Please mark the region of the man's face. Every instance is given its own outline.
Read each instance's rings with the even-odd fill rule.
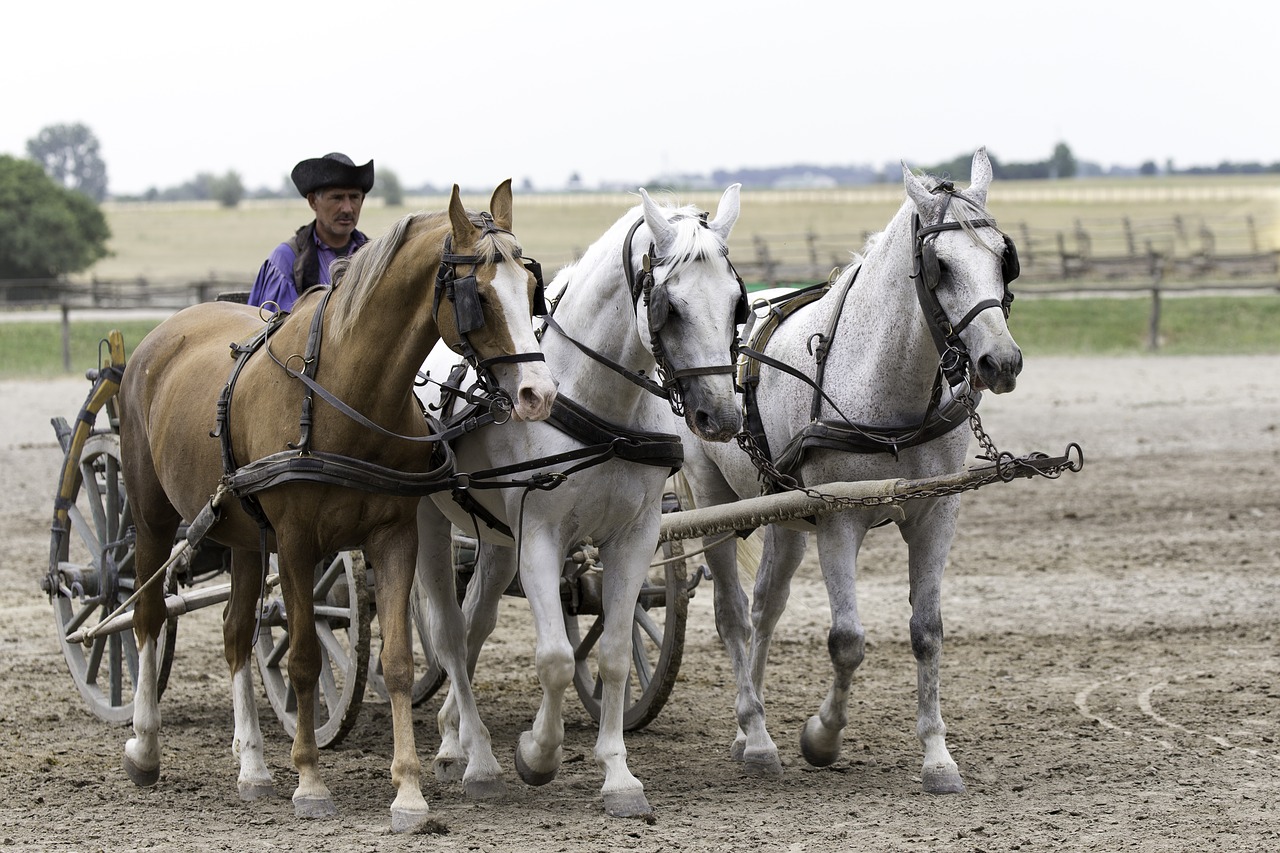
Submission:
[[[344,188],[332,187],[321,189],[308,195],[308,203],[316,215],[316,231],[322,241],[335,248],[341,248],[348,243],[352,232],[356,229],[365,194],[358,188]]]

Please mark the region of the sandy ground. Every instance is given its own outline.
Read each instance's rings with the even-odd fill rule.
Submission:
[[[47,420],[76,413],[88,387],[82,380],[0,383],[0,529],[5,557],[0,568],[9,603],[0,614],[0,847],[18,850],[404,850],[879,851],[1274,850],[1280,847],[1280,488],[1280,357],[1030,359],[1016,393],[982,403],[985,426],[1002,450],[1059,453],[1072,440],[1085,447],[1086,468],[1057,480],[994,485],[968,495],[944,590],[943,710],[951,747],[969,788],[965,795],[935,798],[919,792],[920,748],[913,735],[915,675],[908,640],[904,548],[890,529],[874,531],[862,555],[860,596],[871,648],[857,679],[841,760],[826,769],[808,768],[798,754],[798,729],[822,699],[828,677],[825,594],[812,556],[802,568],[770,659],[768,700],[771,729],[784,754],[785,774],[771,781],[745,777],[727,755],[734,731],[730,668],[714,631],[709,588],[693,599],[680,682],[658,720],[627,738],[632,765],[657,813],[652,823],[604,817],[591,750],[595,729],[576,700],[568,703],[566,761],[559,778],[543,788],[524,788],[511,768],[511,749],[538,705],[527,608],[517,599],[506,600],[499,633],[483,655],[476,689],[509,781],[505,800],[475,804],[429,776],[423,782],[437,834],[389,835],[390,712],[370,693],[353,734],[321,757],[341,813],[335,821],[299,822],[287,798],[295,783],[286,739],[263,696],[260,703],[278,799],[250,804],[238,801],[230,742],[230,698],[215,607],[181,617],[176,663],[164,699],[164,754],[160,783],[150,790],[135,789],[119,767],[126,729],[91,717],[70,680],[55,637],[51,607],[37,584],[46,564],[54,477],[61,458]],[[437,697],[418,709],[418,744],[425,762],[435,753]]]

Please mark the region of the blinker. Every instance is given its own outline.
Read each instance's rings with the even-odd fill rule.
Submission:
[[[477,280],[473,274],[451,281],[446,287],[446,296],[453,303],[458,334],[464,335],[482,328],[485,324],[482,307],[478,293]]]

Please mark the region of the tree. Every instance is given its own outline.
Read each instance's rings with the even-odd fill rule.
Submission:
[[[96,203],[81,193],[61,187],[42,171],[37,163],[0,154],[0,263],[0,279],[51,278],[86,269],[108,254],[106,243],[111,235],[104,216]]]
[[[404,203],[404,192],[397,174],[389,168],[382,167],[378,169],[376,183],[371,195],[378,197],[383,197],[386,207],[401,207]]]
[[[221,206],[228,208],[235,208],[244,197],[245,191],[243,183],[239,174],[233,170],[220,177],[209,176],[207,186],[210,197],[217,200]]]
[[[72,125],[54,125],[43,128],[36,137],[27,141],[27,151],[30,158],[40,164],[46,174],[62,187],[80,192],[97,202],[103,201],[107,193],[107,170],[99,152],[99,141],[86,125],[77,123]]]
[[[1077,165],[1074,156],[1066,144],[1060,142],[1055,147],[1049,165],[1049,176],[1057,178],[1074,178],[1077,173]]]

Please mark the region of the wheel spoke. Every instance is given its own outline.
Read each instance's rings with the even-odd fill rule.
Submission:
[[[659,625],[653,618],[650,612],[638,606],[635,609],[635,615],[634,620],[637,627],[643,630],[650,640],[657,645],[661,646],[664,630],[663,626]]]
[[[586,659],[594,648],[603,632],[603,618],[602,616],[595,619],[575,650],[575,659],[581,661]]]
[[[316,720],[318,726],[326,719],[339,713],[341,706],[342,690],[338,685],[335,677],[334,658],[324,653],[321,658],[321,666],[317,684],[316,700],[317,708]]]
[[[641,610],[637,607],[637,615],[632,631],[632,659],[633,669],[642,690],[646,689],[651,681],[653,672],[640,627],[641,619]]]
[[[279,668],[280,665],[289,649],[289,636],[287,631],[282,631],[279,639],[274,642],[270,649],[270,653],[262,656],[263,663],[268,667]]]
[[[332,629],[323,623],[319,623],[316,627],[316,631],[322,655],[335,664],[338,671],[345,677],[351,664],[349,657],[349,651]]]

